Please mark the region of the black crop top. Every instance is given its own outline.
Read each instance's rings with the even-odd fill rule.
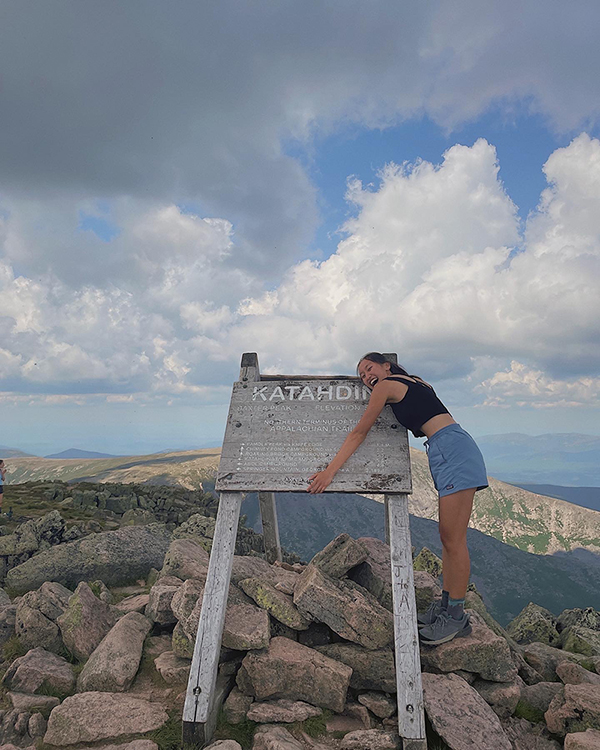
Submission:
[[[408,390],[402,401],[390,405],[398,422],[411,431],[415,437],[425,437],[424,433],[419,428],[435,415],[450,413],[439,399],[432,387],[418,381],[412,381],[400,376],[391,376],[384,379],[403,382],[408,386]]]

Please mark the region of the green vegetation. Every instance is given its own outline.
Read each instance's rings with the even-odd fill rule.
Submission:
[[[223,709],[221,709],[218,716],[217,725],[214,738],[215,741],[219,739],[231,739],[236,741],[241,745],[243,750],[251,750],[254,733],[258,724],[247,719],[237,724],[230,724],[226,718]]]
[[[10,665],[18,658],[25,655],[29,649],[25,647],[21,640],[15,635],[8,639],[2,648],[2,655],[3,661],[7,662]]]
[[[181,718],[176,716],[174,712],[163,726],[147,735],[148,738],[156,742],[160,750],[180,750],[182,747],[182,727]]]
[[[544,722],[544,713],[540,710],[521,700],[520,700],[517,705],[514,712],[514,716],[518,718],[522,718],[533,723]]]

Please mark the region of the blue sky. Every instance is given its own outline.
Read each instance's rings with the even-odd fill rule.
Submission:
[[[599,432],[600,168],[598,50],[595,35],[600,9],[590,1],[571,6],[535,2],[496,4],[413,4],[341,2],[295,6],[258,2],[248,7],[224,2],[210,9],[188,1],[168,10],[155,0],[118,8],[110,4],[91,8],[70,0],[53,5],[7,3],[9,21],[0,31],[2,77],[0,140],[0,443],[43,455],[73,446],[113,453],[133,453],[220,443],[230,390],[243,350],[258,351],[266,371],[352,373],[356,357],[368,349],[397,350],[401,361],[433,382],[454,415],[476,435],[504,432]]]

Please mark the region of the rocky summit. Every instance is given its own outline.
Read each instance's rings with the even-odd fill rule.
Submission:
[[[5,589],[0,589],[0,630],[2,689],[0,712],[0,749],[173,750],[180,745],[183,703],[206,582],[215,518],[192,513],[173,526],[155,521],[129,525],[125,510],[120,528],[71,531],[56,511],[4,536],[4,559]],[[378,539],[341,534],[308,561],[268,564],[253,544],[235,549],[219,666],[222,712],[209,750],[399,750],[389,546]],[[555,614],[531,601],[504,629],[494,618],[473,586],[466,597],[472,625],[472,634],[437,647],[421,646],[422,683],[430,747],[439,750],[570,750],[600,748],[600,613],[591,608],[566,610]],[[440,592],[441,561],[425,547],[414,558],[417,607],[423,611]]]

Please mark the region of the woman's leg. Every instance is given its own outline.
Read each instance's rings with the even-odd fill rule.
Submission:
[[[458,492],[439,498],[439,531],[442,544],[443,578],[443,587],[452,599],[464,599],[467,589],[470,571],[470,562],[466,538],[468,524],[472,510],[475,488]]]

